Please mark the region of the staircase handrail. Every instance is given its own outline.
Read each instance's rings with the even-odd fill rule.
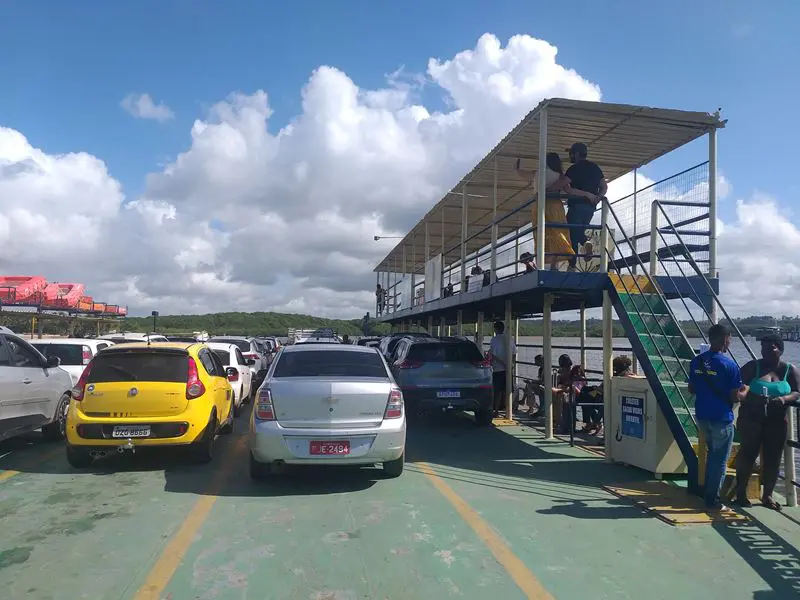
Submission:
[[[640,258],[623,227],[619,219],[608,200],[603,198],[603,207],[614,219],[620,231],[640,266],[648,281],[664,305],[674,322],[679,323],[660,288],[643,264]],[[671,342],[664,328],[656,318],[656,323],[670,348],[687,380],[689,376],[686,368],[678,358],[678,354]],[[696,420],[682,393],[678,389],[678,383],[675,379],[671,370],[667,368],[667,373],[672,384],[675,388],[691,420],[696,425]],[[653,308],[642,289],[635,274],[625,259],[624,264],[632,276],[632,280],[650,311],[651,315],[655,314]],[[650,329],[634,301],[633,306],[647,333],[653,339]],[[662,362],[666,367],[667,363],[657,344],[653,344]],[[687,345],[691,347],[682,329],[678,327],[679,334]],[[602,251],[607,254],[609,250],[605,244]],[[619,248],[617,241],[611,237],[615,247]],[[608,224],[606,223],[606,235],[608,232]]]
[[[755,354],[746,341],[743,335],[721,302],[718,295],[713,288],[708,280],[707,276],[703,274],[694,258],[689,251],[681,235],[675,227],[666,211],[664,209],[661,201],[657,200],[653,201],[652,227],[658,231],[657,223],[658,219],[656,208],[661,212],[668,224],[672,229],[671,235],[676,236],[680,245],[685,251],[689,263],[705,284],[707,290],[721,310],[749,354],[753,360],[757,359]],[[701,302],[701,307],[710,321],[711,316]],[[659,235],[663,238],[663,234],[659,231]]]

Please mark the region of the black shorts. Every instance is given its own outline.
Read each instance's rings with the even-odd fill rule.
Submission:
[[[495,396],[501,394],[503,398],[505,398],[506,392],[506,371],[494,371],[493,374],[493,387]]]

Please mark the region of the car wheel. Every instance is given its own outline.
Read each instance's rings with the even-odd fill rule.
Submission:
[[[68,464],[74,468],[81,469],[89,467],[93,463],[93,458],[89,453],[88,449],[66,445],[66,456]]]
[[[66,435],[66,420],[70,399],[70,394],[64,394],[59,401],[56,410],[54,421],[42,427],[42,432],[46,440],[51,441],[58,441],[64,439]]]
[[[219,433],[222,434],[227,435],[232,433],[234,429],[235,417],[236,412],[235,409],[235,399],[231,399],[231,407],[229,413],[228,418],[221,428]]]
[[[402,474],[404,467],[404,454],[397,459],[391,461],[385,462],[382,465],[384,473],[387,477],[394,478],[398,477]]]
[[[261,481],[266,479],[269,474],[269,465],[256,461],[251,452],[249,455],[249,468],[250,478],[255,481]]]
[[[491,425],[493,420],[493,410],[490,408],[484,408],[475,411],[475,424],[481,427],[486,427]]]
[[[216,426],[217,422],[215,414],[212,416],[201,439],[192,445],[192,452],[194,460],[199,463],[208,463],[212,460],[214,450],[216,434]]]

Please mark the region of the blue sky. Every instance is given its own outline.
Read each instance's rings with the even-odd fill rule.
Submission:
[[[243,94],[225,105],[227,111],[241,101],[256,102],[255,91],[266,90],[273,113],[267,124],[273,134],[302,113],[301,92],[316,68],[328,64],[345,73],[362,91],[387,87],[387,75],[403,67],[406,73],[425,73],[430,58],[451,62],[450,90],[463,69],[501,69],[484,53],[481,65],[452,59],[463,50],[475,50],[480,36],[491,32],[504,47],[516,33],[544,40],[558,48],[557,62],[600,86],[605,101],[723,113],[730,123],[719,135],[719,166],[738,199],[751,200],[757,190],[775,198],[777,205],[749,204],[757,219],[739,219],[730,197],[718,209],[729,235],[719,243],[725,295],[740,314],[800,312],[800,267],[789,266],[781,287],[768,280],[775,254],[800,253],[800,233],[795,215],[800,189],[790,173],[798,130],[794,115],[800,94],[799,1],[776,0],[758,5],[740,0],[645,2],[640,0],[576,1],[571,3],[443,1],[212,2],[208,0],[139,0],[132,2],[7,0],[0,4],[0,125],[21,132],[33,147],[51,155],[41,164],[65,168],[30,169],[30,177],[0,179],[0,236],[6,265],[60,279],[85,281],[97,295],[142,311],[191,312],[230,308],[306,312],[331,316],[358,315],[371,306],[371,270],[387,247],[374,244],[373,234],[408,222],[439,200],[434,195],[454,177],[433,146],[418,154],[411,135],[388,150],[381,145],[387,124],[378,118],[366,130],[347,123],[347,112],[307,114],[290,141],[281,141],[282,158],[269,164],[261,114],[246,126],[209,123],[199,143],[192,144],[191,129],[195,120],[209,120],[209,108],[239,91]],[[472,157],[500,140],[479,137],[482,121],[499,122],[490,111],[509,105],[482,92],[462,130],[452,129],[448,143]],[[542,77],[553,66],[550,55],[504,52],[508,60],[526,60],[521,82],[586,93],[584,82],[563,88],[564,74]],[[643,170],[656,181],[708,158],[704,139]],[[130,93],[146,93],[175,112],[166,122],[133,118],[120,105]],[[316,109],[351,89],[342,76],[324,71],[313,80],[325,96]],[[449,110],[443,89],[430,82],[417,93],[429,111]],[[123,210],[117,186],[96,163],[53,155],[83,150],[105,162],[111,177],[121,182],[130,211]],[[333,119],[361,154],[337,153],[325,127]],[[0,150],[18,162],[19,138],[5,131]],[[164,166],[191,148],[190,159],[163,177]],[[282,252],[253,252],[266,239]],[[291,169],[310,165],[309,185]],[[313,230],[313,245],[296,234]],[[83,230],[82,236],[63,235],[70,228]],[[392,194],[403,194],[406,202],[393,201]],[[516,111],[529,97],[518,96]]]
[[[559,48],[559,62],[601,85],[605,100],[711,111],[721,106],[730,126],[720,137],[720,166],[741,196],[758,186],[789,201],[788,191],[797,197],[798,187],[787,189],[782,174],[795,143],[793,113],[800,90],[800,77],[787,76],[800,62],[800,49],[793,24],[800,22],[800,3],[783,0],[757,6],[741,1],[645,3],[634,1],[560,3],[547,6],[529,2],[419,2],[300,2],[285,3],[140,0],[136,2],[6,2],[0,10],[0,81],[4,82],[0,105],[3,124],[23,131],[33,145],[52,153],[83,149],[103,159],[131,196],[144,189],[144,175],[189,146],[188,131],[193,120],[204,115],[205,108],[236,90],[266,89],[275,113],[270,127],[279,128],[300,110],[300,91],[314,68],[325,63],[341,68],[363,88],[383,86],[385,74],[404,64],[409,71],[424,71],[428,57],[448,58],[473,45],[482,32],[493,32],[503,41],[518,32],[546,39]],[[119,108],[119,101],[131,91],[147,92],[176,111],[176,119],[163,125],[135,121]],[[436,108],[440,98],[432,95],[423,99]],[[756,154],[765,153],[771,159],[757,160]],[[678,169],[692,162],[682,157]]]

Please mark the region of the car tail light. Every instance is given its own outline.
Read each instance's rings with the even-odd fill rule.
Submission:
[[[396,388],[392,388],[391,392],[390,392],[386,408],[384,418],[389,419],[402,417],[403,411],[403,397],[400,389]]]
[[[480,368],[489,368],[493,365],[489,359],[482,359],[484,360],[477,361],[473,361],[472,364]]]
[[[245,359],[250,359],[257,360],[261,357],[256,353],[245,353],[243,355]]]
[[[84,365],[88,365],[91,360],[92,357],[90,349],[88,346],[83,346],[82,349],[82,364]]]
[[[238,369],[229,366],[226,370],[227,378],[229,382],[237,382],[239,379],[239,374]]]
[[[79,401],[83,400],[86,386],[93,364],[90,362],[84,369],[78,381],[74,387],[71,392],[71,396],[74,400]]]
[[[188,357],[188,374],[186,388],[186,399],[193,399],[201,396],[206,392],[205,387],[200,378],[199,375],[196,363],[193,357]]]
[[[255,409],[255,418],[262,421],[275,421],[275,413],[270,389],[265,386],[259,390],[258,397]]]
[[[419,368],[423,366],[423,362],[420,361],[410,360],[407,359],[400,362],[396,363],[397,368],[402,369],[414,369]]]

